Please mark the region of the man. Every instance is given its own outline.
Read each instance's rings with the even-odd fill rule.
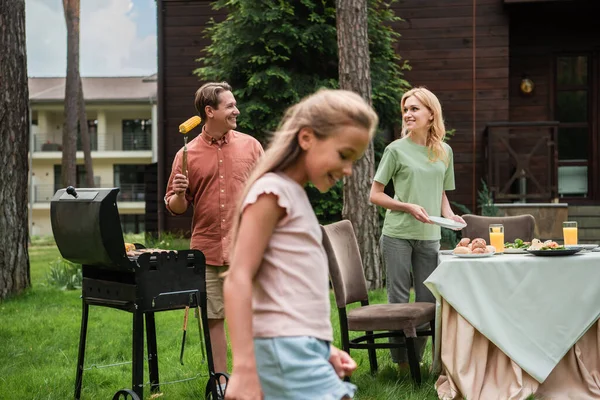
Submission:
[[[201,134],[187,144],[187,178],[181,168],[183,150],[179,151],[175,157],[164,200],[167,208],[174,215],[183,214],[191,202],[194,210],[192,227],[191,248],[201,250],[206,258],[206,279],[208,303],[207,310],[215,372],[225,372],[227,368],[227,345],[224,324],[223,281],[221,274],[226,271],[229,263],[229,251],[233,212],[236,207],[247,177],[258,158],[264,153],[259,142],[251,136],[235,131],[239,111],[230,85],[225,82],[204,84],[195,94],[195,106],[204,124]]]

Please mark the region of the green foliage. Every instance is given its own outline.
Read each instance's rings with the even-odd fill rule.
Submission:
[[[50,264],[50,269],[47,275],[47,279],[46,280],[48,285],[54,287],[64,290],[72,290],[81,288],[82,280],[82,268],[80,264],[73,263],[60,257],[51,263]]]
[[[321,224],[327,224],[341,220],[343,204],[343,186],[341,180],[326,193],[322,193],[315,187],[311,184],[308,184],[305,189],[310,200],[314,211]]]
[[[440,241],[442,249],[451,249],[455,247],[460,240],[460,231],[455,231],[447,228],[441,227],[441,239]]]
[[[446,134],[444,138],[444,142],[448,142],[454,135],[456,131],[455,129],[451,129],[446,131]]]
[[[497,216],[499,213],[499,209],[494,205],[494,201],[493,196],[486,183],[483,179],[481,178],[482,188],[478,193],[478,205],[481,209],[481,215],[488,216]]]
[[[338,61],[335,4],[333,0],[314,1],[310,0],[219,0],[214,3],[214,8],[229,11],[225,21],[213,24],[206,31],[212,42],[205,50],[205,54],[199,60],[205,64],[194,71],[203,81],[226,80],[232,85],[241,113],[238,120],[241,130],[251,133],[264,142],[268,132],[274,131],[285,109],[305,96],[321,87],[338,88]],[[379,115],[383,127],[391,126],[400,121],[399,100],[409,85],[402,77],[401,69],[409,67],[395,54],[394,45],[399,35],[388,26],[399,19],[383,0],[369,0],[369,39],[370,45],[373,104]]]
[[[263,143],[267,142],[268,134],[274,131],[285,110],[300,99],[322,87],[338,88],[338,59],[335,0],[218,0],[213,4],[216,9],[227,10],[228,16],[225,21],[211,24],[206,32],[212,41],[199,60],[205,65],[193,71],[204,81],[227,81],[232,85],[241,114],[238,118],[239,130],[252,134]],[[400,35],[391,29],[390,24],[400,20],[383,0],[369,0],[368,32],[369,37],[372,96],[373,105],[380,117],[380,128],[390,130],[401,121],[399,102],[409,85],[403,78],[402,70],[410,67],[395,53],[394,44]],[[341,218],[342,198],[342,188],[339,184],[324,195],[311,186],[307,191],[319,218],[323,223]],[[380,159],[385,143],[380,140],[376,143],[376,163]]]

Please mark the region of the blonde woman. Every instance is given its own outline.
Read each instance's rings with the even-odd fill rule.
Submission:
[[[250,177],[242,196],[243,201],[238,211],[239,224],[235,231],[233,258],[224,286],[226,315],[228,320],[233,354],[232,376],[225,395],[225,399],[275,399],[279,400],[320,399],[338,400],[354,397],[355,386],[340,379],[351,374],[357,365],[347,353],[332,346],[333,334],[330,318],[330,308],[328,284],[328,261],[323,247],[320,227],[303,186],[310,182],[322,192],[329,190],[341,178],[351,175],[353,163],[363,155],[374,133],[378,119],[371,107],[357,94],[340,90],[320,90],[289,109],[274,136],[272,143]]]
[[[416,301],[435,302],[434,296],[422,283],[437,268],[441,234],[439,226],[432,224],[429,216],[441,216],[464,223],[463,219],[453,213],[446,195],[446,191],[455,189],[452,148],[444,142],[445,129],[440,102],[434,94],[425,88],[417,87],[405,93],[401,100],[403,119],[402,137],[387,146],[375,175],[370,194],[370,202],[387,209],[380,243],[387,272],[388,303],[408,303],[411,285],[415,288]],[[402,371],[408,370],[407,352],[391,349],[392,359]],[[395,194],[393,198],[384,193],[384,187],[392,180]],[[422,356],[426,338],[417,340],[417,355]],[[411,283],[411,269],[414,279]]]

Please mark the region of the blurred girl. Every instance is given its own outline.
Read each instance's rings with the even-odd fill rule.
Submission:
[[[322,192],[329,190],[338,180],[351,175],[353,163],[363,155],[374,133],[379,118],[358,94],[340,90],[321,90],[288,109],[274,136],[271,145],[248,180],[239,209],[239,224],[235,230],[233,257],[224,287],[225,305],[233,352],[233,369],[225,399],[313,399],[336,400],[353,397],[355,386],[340,379],[351,374],[357,365],[347,353],[332,346],[333,334],[330,318],[330,305],[328,283],[328,261],[323,247],[320,227],[303,186],[309,182]]]
[[[414,88],[404,94],[401,100],[401,108],[403,116],[402,137],[387,146],[378,167],[370,193],[370,202],[387,209],[381,240],[381,247],[387,273],[388,303],[408,303],[411,285],[411,268],[414,278],[415,302],[435,302],[434,296],[422,283],[437,268],[441,234],[440,227],[432,224],[429,216],[442,216],[463,223],[463,219],[453,213],[446,195],[446,191],[455,189],[452,148],[444,142],[445,129],[440,102],[434,94],[425,88]],[[401,370],[408,370],[407,353],[392,349],[392,360],[398,364]],[[384,188],[392,179],[395,193],[393,198],[385,193]],[[419,338],[417,342],[417,354],[421,356],[427,338]]]

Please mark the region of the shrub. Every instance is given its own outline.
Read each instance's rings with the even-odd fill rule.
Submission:
[[[63,290],[69,290],[80,289],[82,284],[82,269],[80,264],[73,263],[60,257],[51,263],[50,264],[50,269],[46,280],[48,285],[59,288]]]

